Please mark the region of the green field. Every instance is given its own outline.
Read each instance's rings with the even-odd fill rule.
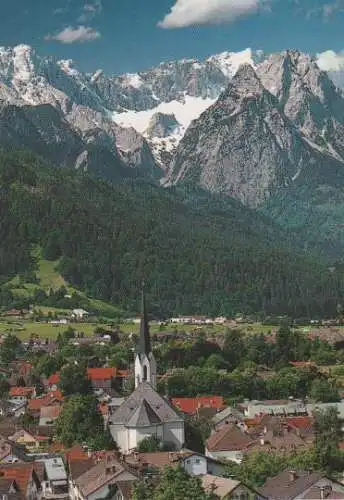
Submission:
[[[69,325],[53,325],[45,322],[37,322],[26,320],[19,320],[6,318],[0,319],[0,333],[12,333],[18,336],[22,340],[26,340],[33,334],[43,338],[56,339],[58,334],[66,330]],[[218,325],[203,327],[196,327],[193,325],[169,325],[162,327],[154,323],[150,325],[150,332],[153,334],[161,334],[173,332],[196,334],[206,333],[208,336],[224,334],[227,327]],[[105,329],[111,327],[100,323],[71,323],[70,326],[78,332],[83,332],[85,336],[89,336],[93,335],[95,329],[100,326]],[[249,325],[244,324],[237,327],[249,334],[256,334],[262,332],[266,333],[273,328],[258,324]],[[139,324],[129,323],[121,323],[119,326],[121,332],[127,334],[139,332]],[[62,313],[62,310],[46,307],[44,312],[48,313],[48,311]]]
[[[32,334],[36,335],[43,339],[47,338],[52,339],[56,339],[59,333],[65,331],[68,327],[68,325],[52,325],[48,323],[40,322],[18,321],[20,320],[10,321],[0,320],[0,333],[12,333],[22,340],[28,340]],[[96,327],[100,325],[94,323],[79,323],[70,325],[78,332],[83,332],[85,336],[92,336]]]

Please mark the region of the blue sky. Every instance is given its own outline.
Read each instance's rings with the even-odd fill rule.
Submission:
[[[30,44],[43,54],[50,54],[62,59],[73,59],[82,70],[91,71],[102,68],[109,74],[135,71],[156,65],[160,62],[187,57],[203,58],[209,55],[227,50],[236,51],[249,47],[270,52],[294,47],[314,54],[330,49],[340,53],[344,48],[343,24],[344,20],[344,0],[103,0],[1,0],[0,45]]]

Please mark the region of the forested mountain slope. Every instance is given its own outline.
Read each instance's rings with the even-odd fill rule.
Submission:
[[[165,189],[132,178],[113,185],[68,169],[51,169],[29,153],[2,153],[0,157],[0,213],[0,273],[3,286],[11,276],[35,267],[31,250],[32,245],[41,245],[45,257],[53,260],[60,258],[59,271],[68,282],[94,297],[103,299],[131,310],[137,309],[137,294],[143,275],[147,282],[153,310],[160,315],[178,313],[230,314],[237,311],[246,312],[287,313],[293,315],[333,315],[343,296],[340,277],[312,259],[291,249],[292,237],[276,227],[270,221],[233,200],[222,200],[204,192],[190,193],[175,188]]]

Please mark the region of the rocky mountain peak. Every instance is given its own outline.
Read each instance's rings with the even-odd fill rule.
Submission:
[[[245,63],[240,66],[237,72],[234,76],[228,88],[224,93],[224,98],[229,93],[233,93],[233,89],[238,89],[243,97],[260,94],[264,92],[264,88],[254,68],[249,64]]]
[[[160,112],[156,112],[152,117],[149,123],[149,125],[145,133],[146,136],[152,138],[152,137],[163,138],[170,136],[180,125],[176,118],[174,114],[165,114]]]

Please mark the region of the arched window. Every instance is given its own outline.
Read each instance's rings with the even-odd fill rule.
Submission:
[[[143,370],[143,381],[147,381],[148,375],[148,370],[146,365],[144,365]]]

